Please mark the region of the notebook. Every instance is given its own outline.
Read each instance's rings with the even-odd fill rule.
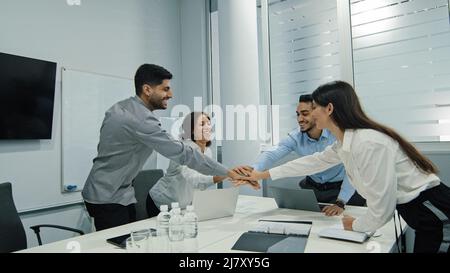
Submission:
[[[317,234],[321,237],[347,241],[359,243],[363,243],[371,237],[374,233],[368,233],[352,231],[344,230],[342,226],[341,225],[328,228],[323,229]]]

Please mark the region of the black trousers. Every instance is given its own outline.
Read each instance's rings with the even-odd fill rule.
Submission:
[[[448,246],[444,241],[444,231],[448,232],[450,228],[448,223],[450,216],[450,189],[445,184],[441,183],[440,185],[422,192],[417,198],[408,203],[397,205],[397,210],[401,216],[409,226],[415,230],[415,235],[414,252],[419,253],[428,253],[445,252],[450,253]],[[440,211],[442,216],[446,216],[447,220],[441,220],[436,212],[436,209]],[[441,248],[445,246],[445,250]]]
[[[154,202],[150,196],[151,195],[147,195],[146,204],[147,213],[150,219],[151,218],[156,216],[160,213],[160,209],[156,206]]]
[[[94,223],[97,231],[99,231],[123,225],[131,223],[136,221],[136,211],[134,203],[128,206],[124,206],[119,204],[93,204],[85,202],[86,207],[90,216],[94,218]]]
[[[312,189],[314,192],[319,203],[333,203],[336,201],[341,189],[342,181],[334,182],[330,182],[322,184],[316,182],[308,176],[300,182],[299,185],[302,189]],[[347,203],[347,205],[358,206],[365,206],[366,200],[360,195],[355,191],[354,195],[350,199]]]

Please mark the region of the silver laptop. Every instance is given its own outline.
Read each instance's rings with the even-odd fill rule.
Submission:
[[[293,189],[278,187],[270,187],[274,198],[279,208],[295,209],[300,210],[312,211],[317,212],[321,212],[323,207],[327,204],[319,204],[313,190],[303,189]]]
[[[239,188],[231,188],[227,189],[220,189],[200,191],[195,191],[194,194],[192,203],[199,220],[202,221],[219,218],[226,217],[234,215],[236,208],[239,192]]]

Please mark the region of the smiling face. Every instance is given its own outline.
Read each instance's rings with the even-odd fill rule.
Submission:
[[[298,105],[296,112],[297,116],[297,120],[299,125],[302,132],[308,132],[312,130],[316,125],[314,120],[312,116],[312,103],[310,102],[300,102]]]
[[[312,113],[311,115],[314,121],[317,128],[321,130],[329,128],[333,121],[332,120],[331,115],[333,112],[333,106],[331,103],[326,106],[321,106],[313,102],[312,107]]]
[[[211,141],[211,135],[212,131],[211,122],[208,116],[207,116],[203,114],[199,116],[195,122],[194,129],[194,140],[197,141],[204,141],[206,142]]]
[[[170,86],[170,80],[164,80],[161,84],[156,86],[144,85],[144,92],[148,97],[147,102],[148,100],[149,107],[153,110],[164,110],[168,108],[168,102],[173,96],[172,90]]]

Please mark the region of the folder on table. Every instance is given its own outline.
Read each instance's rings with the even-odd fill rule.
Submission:
[[[264,221],[259,221],[258,226],[241,235],[241,236],[232,248],[233,250],[237,250],[259,252],[288,253],[303,253],[306,246],[307,241],[312,224],[312,222],[298,221]]]

